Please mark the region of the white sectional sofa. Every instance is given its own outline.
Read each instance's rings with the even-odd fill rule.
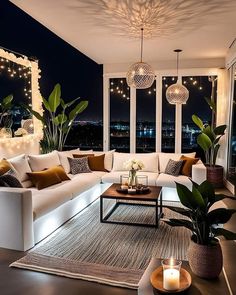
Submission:
[[[30,249],[37,243],[46,237],[66,221],[82,210],[98,198],[101,194],[111,183],[120,182],[120,175],[129,173],[123,167],[123,163],[127,160],[133,158],[141,160],[144,164],[145,168],[137,174],[147,175],[149,185],[157,185],[163,187],[163,200],[178,200],[175,187],[175,182],[182,183],[191,189],[192,183],[188,177],[182,175],[175,177],[164,173],[167,163],[169,159],[178,160],[182,154],[163,153],[133,154],[119,153],[112,151],[105,153],[105,167],[109,172],[99,171],[94,171],[91,173],[82,173],[75,175],[71,175],[67,157],[72,157],[73,153],[82,153],[76,149],[75,151],[61,152],[55,151],[47,155],[27,156],[23,155],[8,160],[18,173],[21,181],[24,188],[11,188],[0,187],[0,247],[24,251]],[[56,165],[62,165],[71,179],[38,191],[35,187],[31,187],[32,183],[27,178],[27,172],[33,171],[37,171],[49,168]],[[206,179],[206,167],[200,162],[192,166],[192,177],[193,181],[200,183]],[[99,152],[87,151],[86,153],[92,153],[96,155],[102,154],[105,152]],[[184,154],[193,158],[196,154]]]

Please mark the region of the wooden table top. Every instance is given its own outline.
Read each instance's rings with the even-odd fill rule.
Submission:
[[[117,192],[116,188],[117,189],[119,189],[121,185],[121,184],[114,183],[100,196],[104,198],[116,199],[135,200],[152,201],[157,200],[160,195],[162,188],[163,187],[155,186],[149,186],[150,190],[150,192],[146,194],[128,194]]]

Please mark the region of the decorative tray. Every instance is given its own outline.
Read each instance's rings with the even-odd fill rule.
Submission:
[[[143,188],[138,188],[135,190],[129,192],[128,189],[124,189],[118,188],[115,190],[120,193],[127,194],[147,194],[151,192],[149,191],[151,191],[149,187],[141,187]]]
[[[169,294],[178,293],[182,292],[188,289],[191,285],[192,281],[191,276],[188,271],[187,271],[183,268],[181,268],[180,273],[180,288],[177,290],[175,290],[169,291],[163,288],[163,267],[161,266],[156,269],[156,270],[152,272],[150,279],[152,285],[154,289],[158,290],[161,293]]]

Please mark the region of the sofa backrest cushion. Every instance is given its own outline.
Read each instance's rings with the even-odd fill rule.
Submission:
[[[160,173],[164,173],[166,168],[167,164],[169,161],[171,159],[175,161],[177,161],[181,159],[179,158],[183,155],[191,158],[195,158],[196,153],[195,152],[191,153],[165,153],[161,152],[163,153],[158,153],[159,161],[159,169]]]
[[[20,181],[21,182],[25,182],[23,181],[29,180],[27,173],[32,172],[31,167],[30,168],[27,158],[27,156],[23,154],[18,156],[17,156],[13,158],[8,159],[8,160],[12,166],[13,166],[17,173],[17,176]]]
[[[124,168],[124,163],[129,160],[132,159],[136,159],[142,161],[144,165],[144,168],[140,171],[147,172],[151,172],[158,173],[158,154],[156,153],[145,153],[147,154],[139,153],[121,153],[115,152],[114,155],[113,162],[113,166],[112,171],[126,171],[128,170]]]
[[[54,166],[58,166],[61,165],[61,164],[58,153],[57,151],[54,151],[47,154],[37,155],[29,155],[29,163],[31,168],[33,172],[37,171],[41,171],[49,168]]]
[[[72,152],[70,151],[58,151],[58,153],[60,161],[61,164],[67,174],[70,173],[70,166],[68,161],[68,157],[72,158]]]

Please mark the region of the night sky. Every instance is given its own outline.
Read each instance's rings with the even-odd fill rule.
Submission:
[[[55,84],[60,83],[62,87],[62,98],[65,100],[70,100],[79,96],[83,99],[89,100],[89,106],[80,117],[82,120],[102,120],[102,106],[103,66],[99,65],[81,53],[21,10],[13,4],[5,0],[1,0],[0,5],[0,46],[16,51],[30,57],[36,57],[39,61],[39,66],[41,70],[40,89],[43,96],[48,97]],[[0,99],[12,92],[12,81],[7,82],[5,77],[3,90],[1,83]]]

